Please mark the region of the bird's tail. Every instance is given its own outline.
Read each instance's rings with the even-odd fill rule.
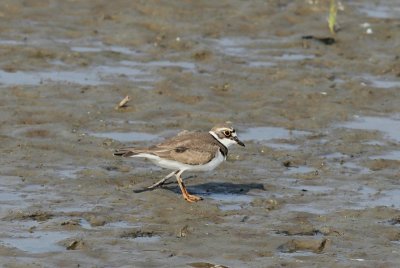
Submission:
[[[117,149],[114,153],[115,156],[129,157],[132,156],[142,153],[143,151],[132,148],[119,148],[121,149]]]

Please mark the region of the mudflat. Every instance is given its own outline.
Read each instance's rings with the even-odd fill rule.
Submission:
[[[399,9],[397,1],[353,1],[340,3],[337,20],[340,30],[333,36],[328,29],[329,1],[15,1],[0,2],[0,141],[2,153],[0,179],[0,262],[2,267],[211,267],[218,265],[225,267],[396,267],[400,261],[400,190],[399,186],[400,136],[400,52]],[[188,190],[205,199],[192,205],[184,201],[175,181],[151,191],[140,191],[169,173],[145,161],[113,157],[113,150],[124,145],[144,147],[156,143],[183,130],[208,130],[216,123],[232,121],[246,147],[232,147],[226,162],[210,173],[185,173]],[[116,105],[128,94],[131,99],[124,108],[115,109]]]

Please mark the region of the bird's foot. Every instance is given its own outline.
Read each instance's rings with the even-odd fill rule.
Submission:
[[[197,202],[203,199],[204,198],[194,195],[190,194],[186,193],[188,194],[183,194],[184,199],[189,202],[191,203],[196,202]]]

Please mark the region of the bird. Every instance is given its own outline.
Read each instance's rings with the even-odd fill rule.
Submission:
[[[175,175],[177,181],[184,199],[190,203],[202,200],[201,197],[191,194],[187,190],[181,176],[183,172],[188,171],[194,172],[201,171],[210,171],[214,169],[227,159],[228,147],[235,144],[245,147],[245,144],[239,140],[235,129],[229,125],[223,124],[215,126],[209,131],[182,131],[175,136],[165,140],[159,144],[146,148],[142,148],[126,147],[115,150],[114,155],[117,156],[139,158],[144,158],[149,160],[156,165],[173,171],[165,177],[147,188],[152,189],[165,183],[170,178]]]

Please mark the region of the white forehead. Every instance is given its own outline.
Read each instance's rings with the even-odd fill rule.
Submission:
[[[226,147],[228,147],[234,144],[236,144],[236,141],[232,140],[233,139],[227,138],[225,137],[221,138],[213,131],[208,132],[213,136]],[[222,130],[220,131],[226,130],[230,130],[232,129],[225,128]],[[232,136],[234,137],[237,135],[234,133],[232,133]],[[219,132],[218,129],[217,131]]]
[[[222,132],[227,130],[228,131],[233,131],[233,128],[223,127],[219,128],[218,128],[214,131],[218,132]]]

